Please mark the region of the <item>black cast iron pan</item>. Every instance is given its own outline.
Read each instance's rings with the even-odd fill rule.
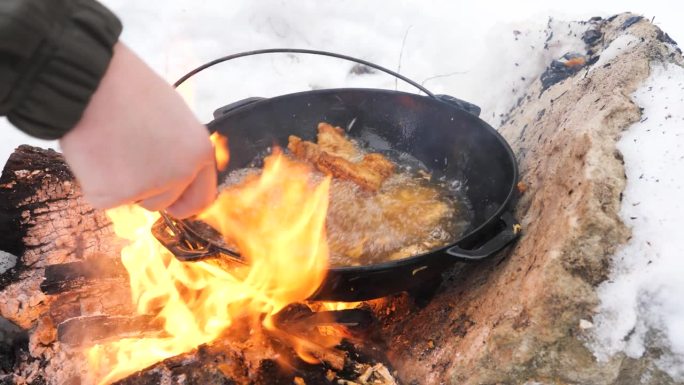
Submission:
[[[179,80],[178,85],[201,70],[236,57],[275,52],[315,53],[355,61],[394,75],[422,90],[427,96],[380,89],[326,89],[302,92],[270,98],[249,98],[218,109],[214,114],[214,120],[207,125],[211,133],[216,131],[229,138],[230,164],[220,175],[221,182],[229,172],[246,167],[275,143],[286,148],[288,135],[297,135],[306,140],[315,140],[317,123],[324,121],[346,128],[349,136],[367,143],[376,151],[393,150],[410,154],[424,164],[434,176],[465,182],[465,193],[472,207],[473,216],[470,228],[454,243],[430,252],[395,261],[365,266],[335,267],[330,269],[324,282],[311,300],[355,301],[371,299],[414,288],[435,279],[448,267],[458,262],[471,262],[493,256],[518,237],[517,224],[510,213],[515,195],[518,173],[513,151],[497,131],[477,117],[479,107],[446,95],[434,95],[420,85],[394,72],[365,61],[327,52],[293,49],[270,49],[231,55],[203,65]],[[179,259],[190,260],[221,256],[240,261],[240,254],[221,242],[220,236],[192,221],[180,221],[165,216],[153,228],[156,237]]]

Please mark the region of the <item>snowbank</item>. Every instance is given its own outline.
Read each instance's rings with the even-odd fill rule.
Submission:
[[[684,178],[684,68],[671,65],[666,68],[655,66],[649,81],[634,94],[635,102],[643,109],[643,120],[625,132],[618,145],[624,157],[628,182],[625,190],[621,213],[622,220],[632,227],[632,237],[629,243],[616,254],[611,279],[601,286],[599,292],[602,304],[594,321],[597,327],[594,348],[598,357],[604,359],[621,351],[632,357],[641,357],[649,347],[663,348],[666,353],[657,361],[660,367],[678,380],[684,380],[684,270],[682,226],[681,222],[684,217]]]

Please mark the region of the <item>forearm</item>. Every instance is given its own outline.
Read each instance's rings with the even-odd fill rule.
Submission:
[[[63,136],[79,121],[94,92],[108,67],[112,54],[112,48],[118,39],[122,27],[116,17],[100,4],[93,0],[1,0],[0,5],[0,115],[6,115],[13,124],[33,136],[48,139],[55,139]]]

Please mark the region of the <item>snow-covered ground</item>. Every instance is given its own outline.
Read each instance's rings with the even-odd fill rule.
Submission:
[[[451,0],[416,1],[400,0],[260,0],[145,0],[104,0],[125,22],[124,40],[170,82],[198,64],[229,53],[271,47],[293,47],[321,49],[356,56],[397,70],[438,93],[446,93],[481,105],[484,118],[496,127],[499,115],[510,108],[525,85],[537,78],[550,60],[579,45],[578,39],[566,36],[576,30],[578,25],[561,22],[630,11],[652,18],[674,39],[684,43],[684,3],[678,0],[656,1],[629,0],[548,2],[543,0],[458,2]],[[661,331],[656,337],[679,356],[666,356],[661,363],[670,373],[684,376],[684,279],[684,263],[679,256],[684,249],[677,224],[684,208],[677,198],[683,195],[678,175],[684,175],[683,145],[683,70],[672,67],[655,73],[649,85],[635,95],[648,120],[631,128],[621,142],[629,178],[623,208],[624,220],[635,227],[631,243],[619,252],[613,278],[600,289],[603,303],[597,322],[597,353],[601,358],[622,350],[636,357],[643,352],[645,340],[655,338],[648,328]],[[202,120],[209,120],[213,109],[248,96],[267,96],[314,88],[353,86],[395,88],[395,80],[380,74],[350,76],[351,64],[331,59],[303,56],[273,55],[245,59],[218,66],[199,75],[193,85],[195,110]],[[0,164],[4,163],[13,148],[22,143],[54,147],[56,143],[30,139],[0,120]],[[543,49],[550,15],[554,19],[549,23],[556,31],[547,51]],[[410,91],[410,87],[400,83],[398,89]]]
[[[618,146],[624,157],[628,182],[625,190],[621,214],[623,221],[632,227],[632,239],[616,254],[614,270],[610,280],[602,285],[599,292],[602,303],[599,315],[595,318],[597,340],[594,347],[600,359],[623,350],[631,357],[640,357],[647,347],[663,347],[675,354],[665,354],[658,362],[659,366],[680,380],[684,380],[684,242],[681,223],[684,216],[684,128],[684,69],[676,66],[655,67],[649,80],[634,95],[635,101],[644,109],[642,122],[634,125],[623,134]]]
[[[519,89],[539,74],[548,58],[539,54],[548,17],[552,16],[557,20],[579,20],[598,15],[604,16],[629,10],[653,18],[676,40],[684,41],[684,23],[680,22],[684,5],[676,0],[641,1],[631,0],[549,2],[544,0],[496,1],[492,0],[461,2],[446,0],[421,1],[397,0],[302,0],[298,1],[268,0],[255,1],[247,0],[103,0],[125,21],[124,39],[155,69],[171,81],[195,65],[224,54],[260,48],[284,46],[314,48],[340,52],[370,60],[402,72],[437,92],[444,92],[480,104],[486,119],[496,125],[495,116],[508,108],[517,97],[510,91]],[[222,66],[198,77],[196,107],[198,115],[208,120],[214,107],[248,96],[265,96],[317,87],[348,86],[394,87],[394,80],[379,75],[352,78],[346,75],[350,64],[311,57],[272,56],[248,59]],[[0,119],[0,165],[4,163],[13,149],[23,143],[56,148],[56,142],[44,142],[26,136]],[[513,34],[514,29],[529,34],[516,41]],[[563,53],[560,46],[548,54]],[[410,90],[407,86],[399,85],[399,89]]]

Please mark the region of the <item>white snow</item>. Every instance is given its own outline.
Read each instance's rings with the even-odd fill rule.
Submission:
[[[49,141],[37,139],[27,135],[11,126],[5,117],[0,117],[0,164],[4,165],[9,155],[13,152],[15,148],[22,144],[27,144],[40,147],[58,149],[58,145],[57,141]]]
[[[221,15],[222,23],[210,11],[222,7],[220,0],[208,0],[184,10],[181,23],[161,23],[151,32],[149,22],[139,23],[141,18],[163,21],[177,18],[172,7],[160,10],[156,2],[133,3],[127,0],[110,0],[111,4],[124,18],[127,28],[124,39],[140,52],[155,52],[147,58],[170,80],[176,79],[191,67],[228,53],[268,47],[296,47],[315,48],[348,54],[394,69],[423,84],[436,93],[446,93],[479,104],[490,118],[508,110],[519,94],[543,69],[551,59],[583,46],[578,37],[568,45],[566,35],[582,28],[575,23],[552,21],[559,33],[549,41],[549,50],[542,50],[546,36],[547,15],[523,23],[492,18],[477,7],[465,7],[445,1],[435,1],[427,8],[423,3],[406,1],[393,4],[385,1],[361,2],[338,1],[332,2],[300,1],[296,7],[284,2],[237,3],[235,8]],[[209,119],[214,108],[250,96],[269,96],[308,89],[351,86],[390,88],[413,91],[411,86],[397,82],[389,75],[351,76],[347,74],[353,63],[305,55],[271,55],[238,60],[218,66],[198,75],[193,83],[195,90],[195,109],[201,118]],[[145,34],[146,40],[129,38]],[[471,13],[470,17],[464,17],[464,12]]]
[[[622,220],[632,227],[632,239],[615,256],[615,266],[610,280],[601,286],[599,292],[602,303],[594,320],[596,327],[596,341],[592,344],[598,358],[605,359],[621,350],[631,357],[640,357],[648,347],[660,347],[670,351],[658,361],[658,365],[680,381],[684,379],[684,244],[682,221],[684,214],[684,83],[684,68],[671,65],[666,68],[655,66],[649,81],[634,94],[636,104],[644,108],[642,122],[634,125],[622,136],[618,146],[624,157],[628,181],[621,210]]]
[[[104,0],[124,21],[125,29],[123,37],[152,67],[171,81],[195,65],[224,54],[253,49],[280,46],[315,48],[340,52],[370,60],[397,70],[403,41],[405,41],[401,64],[401,73],[423,83],[431,89],[471,101],[483,107],[483,117],[497,127],[497,116],[508,109],[517,99],[519,90],[535,77],[551,56],[564,50],[560,45],[545,56],[540,55],[539,48],[546,36],[543,30],[550,15],[556,20],[582,20],[595,15],[605,16],[629,10],[655,19],[674,39],[684,41],[683,3],[672,0],[639,1],[631,0],[550,2],[542,0],[456,2],[448,0],[435,0],[428,3],[408,0],[337,0],[331,1],[301,0],[293,3],[280,0],[196,0]],[[208,120],[216,107],[249,96],[266,96],[318,87],[347,86],[394,87],[393,79],[382,75],[347,77],[348,64],[331,60],[300,56],[274,56],[245,59],[221,66],[197,77],[195,108],[201,119]],[[15,147],[23,143],[56,148],[56,142],[37,141],[22,134],[0,118],[0,165],[4,162]],[[520,30],[524,36],[516,42],[513,30]],[[409,86],[399,85],[399,89],[410,90]],[[534,45],[527,51],[518,48]]]
[[[584,319],[580,319],[579,324],[580,329],[585,330],[590,329],[594,327],[594,325],[593,323],[589,321]]]
[[[4,251],[0,250],[0,274],[4,273],[15,266],[17,262],[17,258],[13,255]]]

